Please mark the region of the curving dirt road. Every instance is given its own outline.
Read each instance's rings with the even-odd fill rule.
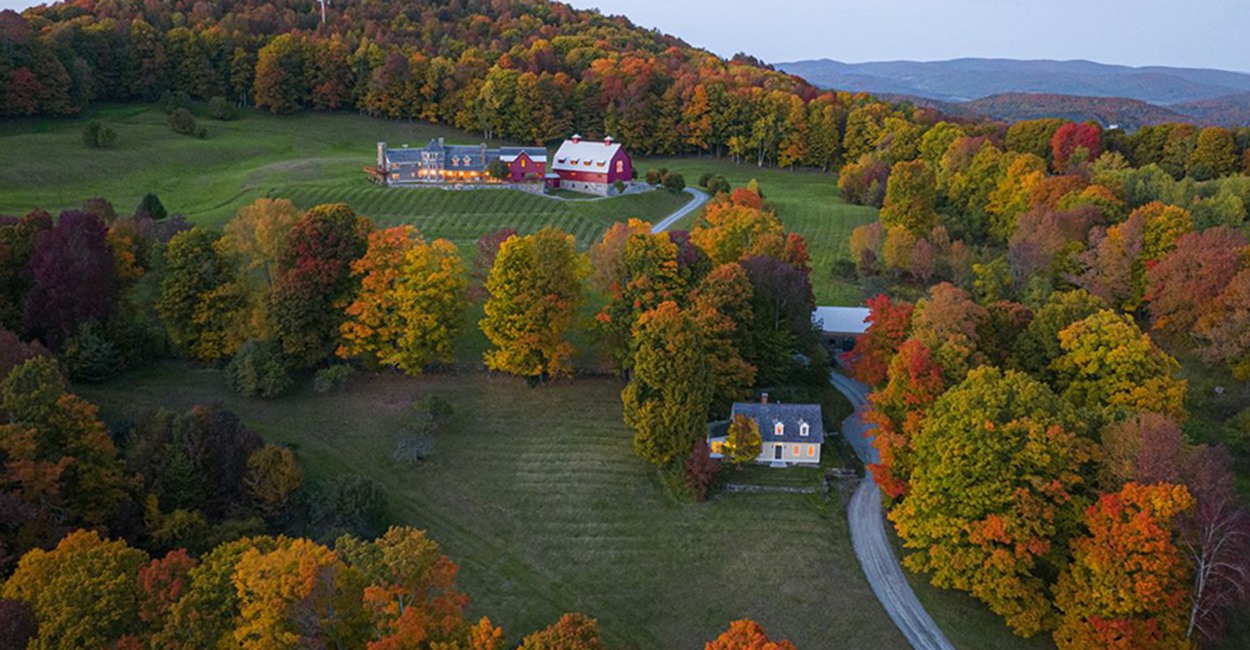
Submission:
[[[955,650],[937,625],[920,604],[906,579],[890,545],[886,532],[880,492],[869,474],[859,485],[848,507],[852,543],[866,577],[878,599],[896,625],[916,650]],[[857,411],[843,422],[843,435],[865,464],[877,462],[878,455],[868,434],[871,427],[860,418],[867,405],[868,387],[839,373],[831,373],[830,381],[852,404]]]

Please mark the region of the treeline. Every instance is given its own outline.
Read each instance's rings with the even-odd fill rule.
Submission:
[[[748,58],[726,61],[667,36],[634,27],[629,21],[550,2],[356,3],[328,6],[328,22],[320,25],[316,3],[286,0],[278,2],[168,3],[65,3],[0,15],[0,116],[76,114],[93,101],[151,101],[178,90],[204,100],[221,97],[283,113],[304,109],[329,110],[354,109],[373,115],[438,122],[522,142],[547,143],[577,131],[593,136],[610,134],[642,153],[717,152],[761,162],[833,168],[838,159],[841,123],[855,99],[847,94],[822,93],[796,79],[762,67]]]
[[[1049,631],[1061,649],[1105,647],[1160,648],[1193,647],[1219,638],[1229,614],[1243,610],[1250,587],[1250,515],[1234,490],[1237,471],[1246,471],[1250,411],[1222,409],[1191,415],[1188,409],[1211,398],[1192,395],[1177,360],[1160,346],[1228,370],[1234,383],[1250,378],[1250,248],[1245,221],[1250,178],[1235,174],[1233,134],[1222,130],[1146,129],[1120,142],[1147,165],[1133,168],[1122,152],[1103,150],[1115,141],[1093,125],[1041,121],[1013,125],[1003,143],[990,136],[969,137],[959,126],[939,124],[925,134],[917,157],[885,165],[869,153],[840,180],[850,190],[866,184],[883,198],[880,221],[855,230],[847,273],[886,293],[870,301],[872,326],[847,359],[856,377],[872,386],[870,419],[877,425],[875,480],[894,505],[890,515],[910,554],[904,562],[942,587],[969,591],[1024,637]],[[1193,148],[1175,156],[1179,141],[1187,137]],[[1195,442],[1227,440],[1233,447]]]

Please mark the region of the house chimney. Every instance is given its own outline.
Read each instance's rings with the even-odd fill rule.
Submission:
[[[579,134],[575,134],[569,139],[574,143],[580,143],[582,136]]]
[[[611,136],[607,136],[604,140],[604,144],[610,146],[614,141],[612,137]]]
[[[760,402],[762,404],[768,404],[769,400],[769,395],[766,391],[761,393]]]
[[[377,142],[377,170],[385,172],[386,170],[386,158],[387,146],[386,142]]]
[[[440,148],[444,146],[444,138],[439,136],[438,141]]]

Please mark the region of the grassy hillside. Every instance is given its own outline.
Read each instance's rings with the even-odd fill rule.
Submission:
[[[735,187],[743,187],[752,179],[758,180],[766,198],[777,204],[782,222],[789,228],[803,235],[808,244],[812,268],[812,281],[818,305],[861,305],[865,298],[858,286],[832,276],[831,267],[835,259],[849,258],[848,246],[851,231],[857,226],[876,220],[876,209],[848,204],[837,194],[835,175],[804,171],[791,171],[736,164],[727,160],[710,158],[665,159],[644,159],[635,162],[641,174],[651,168],[665,167],[683,174],[688,184],[694,185],[703,173],[722,174]]]
[[[665,494],[648,465],[633,453],[630,434],[622,422],[618,380],[586,379],[530,390],[519,380],[477,373],[409,378],[391,375],[362,376],[343,393],[316,396],[308,387],[276,401],[242,399],[225,390],[222,374],[168,361],[103,384],[77,388],[85,398],[102,405],[105,418],[123,417],[161,404],[182,409],[198,403],[223,402],[270,441],[292,444],[312,479],[343,473],[369,475],[387,491],[394,519],[426,529],[462,568],[460,583],[471,596],[473,610],[503,624],[512,641],[572,610],[598,617],[615,648],[696,648],[738,618],[752,616],[776,636],[791,638],[800,647],[898,648],[906,644],[870,591],[854,557],[840,503],[810,494],[750,494],[723,496],[704,504],[678,503]],[[394,464],[388,457],[411,401],[433,393],[452,401],[456,413],[432,460],[417,468]]]
[[[146,192],[156,192],[171,213],[181,213],[198,223],[220,227],[240,207],[261,196],[289,198],[304,208],[320,203],[344,201],[383,224],[413,223],[429,236],[446,236],[462,244],[507,225],[526,233],[551,224],[577,235],[584,247],[612,223],[633,216],[653,221],[674,211],[690,197],[659,192],[599,201],[565,201],[513,191],[453,192],[428,189],[382,188],[369,183],[360,169],[375,162],[376,141],[421,146],[431,138],[444,137],[450,141],[475,142],[474,136],[434,125],[369,118],[351,114],[306,113],[282,118],[250,111],[240,121],[224,122],[202,119],[210,134],[204,141],[177,134],[168,127],[164,112],[147,106],[127,105],[102,107],[81,119],[0,122],[0,214],[22,214],[37,206],[53,211],[79,206],[84,198],[99,196],[111,200],[121,212],[129,212]],[[79,142],[79,131],[88,119],[97,119],[116,128],[120,145],[108,150],[88,149]]]

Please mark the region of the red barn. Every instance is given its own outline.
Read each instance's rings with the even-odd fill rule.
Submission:
[[[565,141],[556,153],[552,171],[559,175],[559,186],[564,189],[607,196],[617,193],[614,184],[618,182],[629,182],[633,177],[632,159],[622,146],[609,137],[602,141],[585,141],[577,134]]]
[[[548,159],[546,149],[539,147],[504,147],[499,150],[499,159],[508,165],[509,171],[509,180],[513,182],[538,181],[545,177]]]

